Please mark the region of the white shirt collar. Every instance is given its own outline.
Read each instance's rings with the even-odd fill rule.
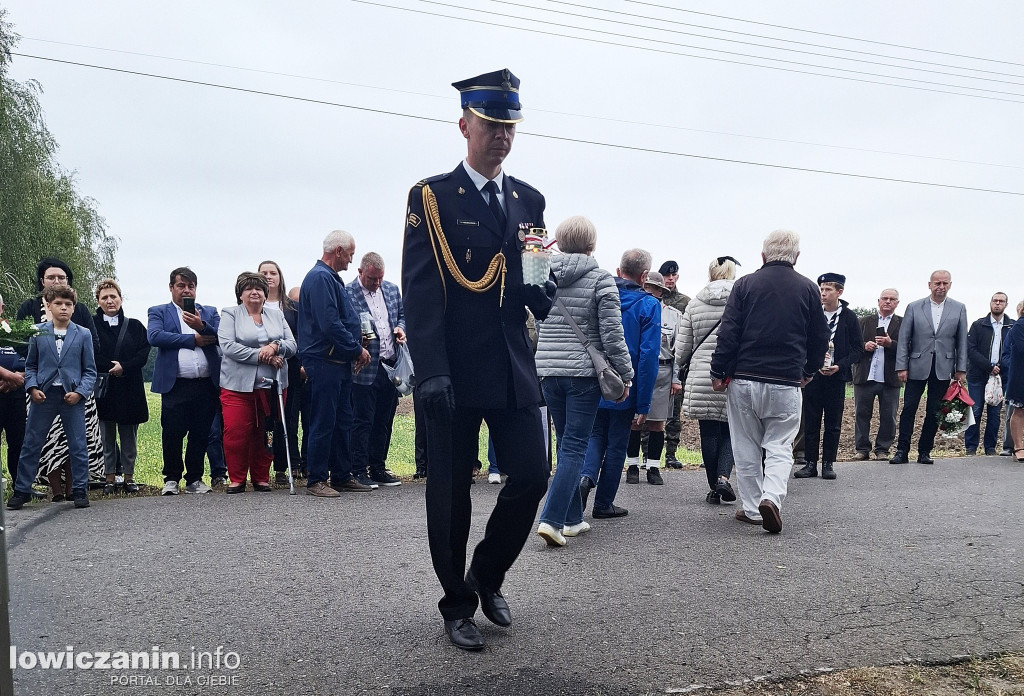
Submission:
[[[998,321],[993,318],[991,314],[990,315],[990,323],[995,326],[1002,326],[1005,315],[999,320]]]
[[[500,194],[502,191],[503,173],[500,169],[495,179],[489,180],[471,167],[467,160],[463,160],[463,165],[472,182],[478,191],[482,191],[488,182],[493,180],[496,184]]]
[[[103,318],[106,323],[110,326],[119,326],[119,315],[110,316],[103,313]]]
[[[944,306],[945,298],[942,302],[936,303],[933,299],[932,301],[930,297],[929,300],[930,302],[933,307],[940,307],[940,308]]]

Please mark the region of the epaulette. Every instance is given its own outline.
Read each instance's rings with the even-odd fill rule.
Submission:
[[[518,184],[533,191],[538,194],[543,195],[540,191],[526,182],[520,179],[514,177],[510,175],[508,175],[510,179],[514,181]]]
[[[428,177],[418,182],[417,182],[416,186],[420,187],[424,185],[429,184],[446,179],[452,174],[450,172]]]

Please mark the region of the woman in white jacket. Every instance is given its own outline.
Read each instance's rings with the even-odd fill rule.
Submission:
[[[683,393],[683,411],[686,417],[698,420],[703,460],[710,490],[705,498],[708,503],[717,505],[723,500],[730,502],[737,498],[729,481],[734,462],[726,413],[726,393],[714,391],[711,386],[710,365],[717,343],[717,333],[724,310],[735,280],[737,262],[732,257],[724,256],[713,260],[709,266],[709,283],[687,304],[676,345],[676,364],[681,371],[689,366]]]

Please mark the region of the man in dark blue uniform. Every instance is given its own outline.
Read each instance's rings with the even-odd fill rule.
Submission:
[[[543,228],[544,197],[528,184],[502,173],[501,164],[510,151],[520,113],[519,80],[506,69],[453,84],[460,92],[463,114],[458,125],[467,142],[468,156],[454,171],[421,181],[410,191],[404,247],[403,280],[408,339],[418,385],[416,395],[426,416],[429,471],[426,487],[428,535],[433,565],[445,593],[439,604],[449,639],[460,648],[477,651],[485,643],[473,619],[479,601],[489,621],[508,627],[512,617],[499,588],[529,535],[549,476],[539,405],[541,398],[526,322],[526,306],[541,320],[549,314],[555,284],[527,285],[523,283],[522,250],[525,237],[532,228]],[[467,572],[466,565],[471,513],[470,483],[477,457],[481,421],[486,422],[507,479]]]

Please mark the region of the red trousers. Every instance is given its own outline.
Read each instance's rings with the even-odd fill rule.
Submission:
[[[246,482],[247,474],[253,483],[269,483],[273,454],[267,450],[265,439],[265,422],[272,409],[275,415],[279,409],[274,401],[275,394],[268,389],[257,389],[252,392],[237,392],[221,388],[220,396],[223,421],[223,445],[228,475],[232,486]]]

